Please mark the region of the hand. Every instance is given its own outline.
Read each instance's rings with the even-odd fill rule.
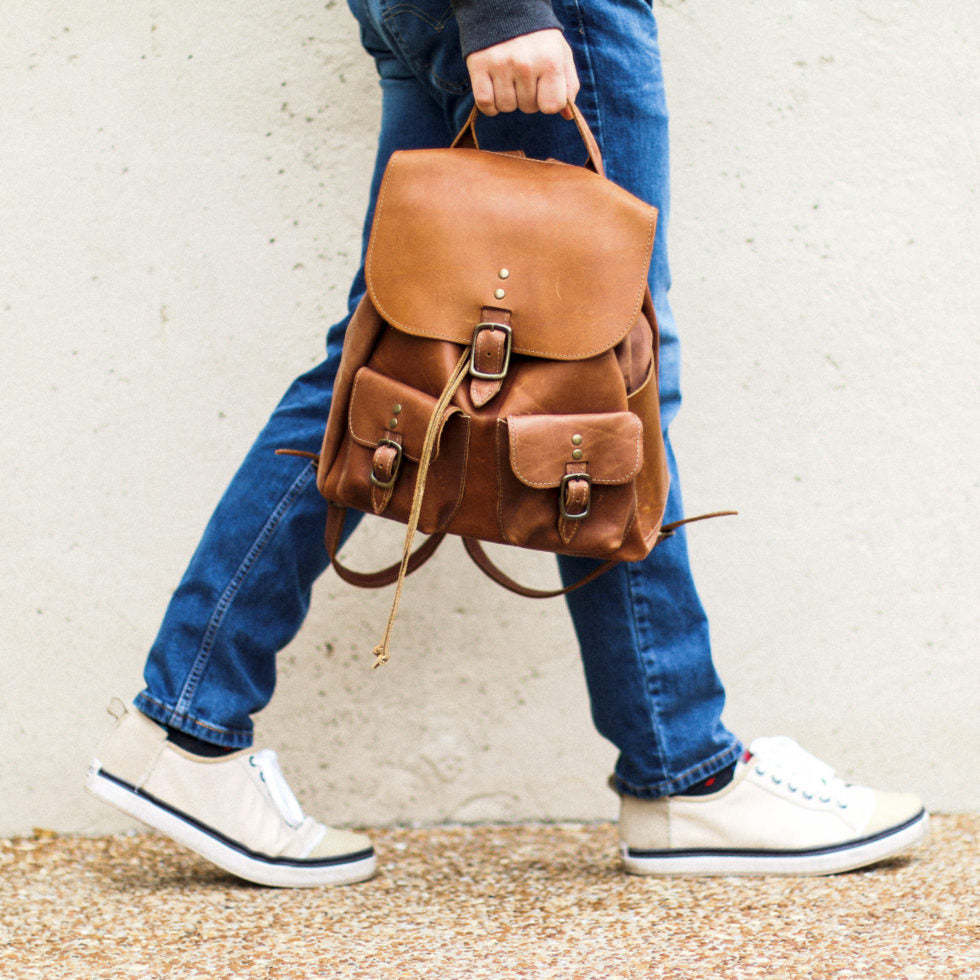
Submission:
[[[518,109],[527,113],[539,112],[552,114],[560,112],[565,118],[572,118],[569,103],[573,103],[579,90],[579,82],[571,50],[561,31],[553,28],[519,36],[470,54],[466,60],[476,104],[480,111],[489,116]]]

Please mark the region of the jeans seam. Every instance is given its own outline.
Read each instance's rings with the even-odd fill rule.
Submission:
[[[660,721],[657,706],[657,701],[650,689],[652,677],[646,657],[643,653],[642,636],[636,604],[633,576],[634,568],[633,564],[627,564],[625,569],[632,629],[637,660],[643,676],[644,683],[643,687],[644,695],[648,705],[648,714],[651,724],[651,733],[659,749],[662,761],[664,757],[663,746],[663,727]],[[618,775],[614,778],[619,779]]]
[[[589,83],[588,89],[593,93],[591,128],[601,152],[603,144],[603,128],[602,113],[598,98],[599,87],[595,76],[590,37],[586,29],[585,18],[580,0],[575,0],[574,6],[578,28],[582,39],[581,48],[585,65],[578,66],[580,74],[588,73]]]
[[[643,694],[648,706],[651,736],[655,739],[662,763],[665,758],[669,758],[669,752],[664,752],[664,736],[666,730],[659,717],[656,698],[650,688],[656,677],[642,651],[641,638],[642,634],[636,602],[632,566],[626,565],[626,582],[629,595],[631,626],[635,641],[636,658],[644,679]],[[586,28],[586,20],[581,0],[574,0],[575,14],[580,35],[583,64],[579,66],[580,74],[587,75],[589,81],[588,90],[593,93],[591,125],[601,153],[604,141],[604,124],[602,107],[599,100],[600,87],[596,78],[590,33]],[[675,785],[682,777],[664,781],[656,787],[641,788],[632,786],[615,774],[614,779],[620,787],[634,791],[629,795],[658,794],[658,787],[666,788]]]
[[[305,466],[275,507],[220,596],[208,621],[197,656],[178,697],[173,714],[174,720],[188,716],[188,712],[212,653],[217,635],[232,604],[247,576],[293,503],[306,487],[316,471],[312,463]]]
[[[441,77],[434,69],[434,64],[410,57],[407,51],[408,47],[395,19],[396,14],[406,12],[415,15],[437,33],[441,33],[453,16],[452,6],[448,2],[442,20],[436,21],[414,4],[407,2],[398,2],[385,7],[382,13],[382,20],[384,27],[391,35],[397,45],[399,58],[407,65],[416,77],[421,73],[433,81],[445,92],[452,95],[462,95],[469,91],[469,84],[452,82]]]

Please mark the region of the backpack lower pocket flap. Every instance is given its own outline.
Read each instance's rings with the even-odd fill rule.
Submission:
[[[506,421],[508,433],[510,465],[515,477],[528,487],[537,488],[559,487],[570,466],[581,465],[593,484],[618,485],[628,483],[637,475],[643,465],[643,432],[641,419],[632,412],[571,415],[530,415],[510,416]]]
[[[350,402],[348,429],[355,442],[366,447],[375,447],[381,439],[399,435],[404,457],[416,462],[420,459],[427,429],[438,399],[402,383],[387,377],[367,367],[361,367],[355,376]],[[445,412],[440,424],[440,434],[449,418],[461,410],[451,405]],[[438,441],[434,453],[438,458],[439,446]]]

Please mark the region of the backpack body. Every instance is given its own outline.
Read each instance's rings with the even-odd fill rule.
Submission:
[[[577,115],[593,168],[483,151],[473,146],[395,152],[380,187],[365,265],[367,291],[350,322],[318,465],[318,487],[329,502],[402,522],[421,531],[611,561],[643,559],[658,541],[668,490],[668,475],[660,421],[657,376],[658,333],[647,280],[657,211],[601,176],[601,161],[584,121]]]

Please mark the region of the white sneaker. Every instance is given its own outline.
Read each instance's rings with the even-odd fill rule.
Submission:
[[[885,793],[843,782],[829,767],[786,737],[760,738],[752,743],[746,760],[737,764],[732,781],[716,793],[700,796],[677,796],[648,800],[622,796],[619,827],[622,855],[627,872],[643,875],[820,875],[847,871],[883,860],[916,845],[925,835],[928,817],[919,799],[909,794]]]
[[[190,754],[167,740],[166,730],[139,712],[130,709],[120,718],[116,727],[100,747],[88,770],[87,787],[94,795],[185,846],[231,874],[262,885],[296,887],[351,883],[371,877],[377,869],[372,843],[366,836],[329,828],[304,815],[281,772],[274,751],[247,749],[213,759]]]

